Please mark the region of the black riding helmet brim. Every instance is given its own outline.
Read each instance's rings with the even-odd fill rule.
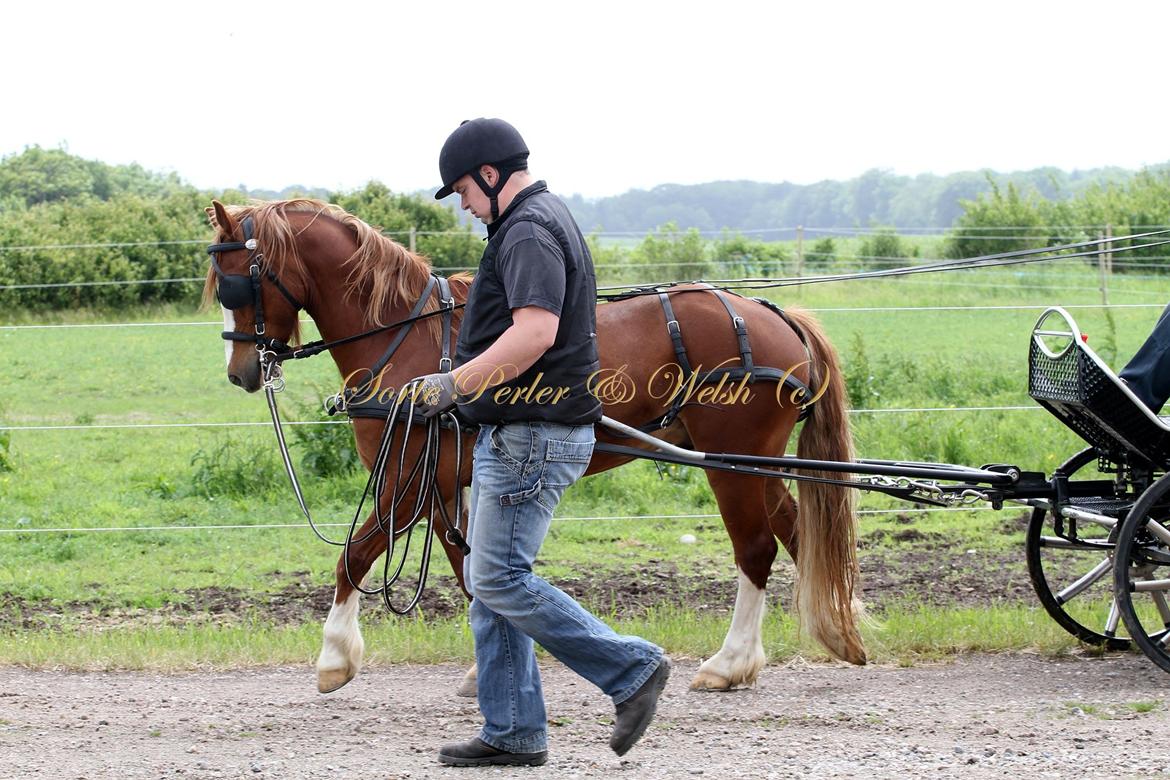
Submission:
[[[502,177],[516,171],[527,169],[526,154],[506,161],[481,163],[496,168]],[[478,165],[455,178],[450,185],[445,186],[435,193],[435,200],[441,200],[455,193],[452,186],[466,175],[473,175],[482,167]]]
[[[497,168],[502,175],[525,167],[529,151],[520,134],[508,123],[499,119],[480,118],[463,122],[447,139],[440,153],[439,166],[443,186],[435,193],[435,199],[440,200],[452,194],[454,184],[462,177],[478,170],[480,166],[487,164]]]

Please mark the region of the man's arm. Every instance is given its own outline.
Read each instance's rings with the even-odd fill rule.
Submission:
[[[538,306],[526,306],[512,310],[513,324],[483,353],[456,369],[452,373],[457,393],[461,396],[480,394],[491,387],[514,379],[534,364],[554,344],[559,324],[559,316]]]

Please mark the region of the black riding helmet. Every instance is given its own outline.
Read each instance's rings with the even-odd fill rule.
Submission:
[[[464,175],[470,175],[490,200],[493,221],[499,217],[497,197],[514,171],[526,169],[529,151],[523,139],[515,128],[504,120],[493,118],[480,118],[464,121],[446,140],[440,153],[439,164],[443,187],[434,195],[437,201],[453,193],[452,185]],[[501,175],[495,187],[489,187],[478,171],[485,164],[495,167]]]

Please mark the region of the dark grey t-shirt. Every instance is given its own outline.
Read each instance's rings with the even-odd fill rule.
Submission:
[[[507,307],[512,310],[528,306],[537,306],[560,316],[565,294],[565,258],[559,244],[549,231],[534,222],[524,221],[515,224],[505,235],[496,258],[496,270],[502,280]]]
[[[527,370],[513,380],[476,393],[459,407],[464,417],[478,423],[547,421],[581,425],[598,421],[601,415],[601,404],[588,392],[588,380],[599,367],[595,329],[596,284],[591,258],[584,240],[563,203],[539,182],[520,192],[503,216],[488,229],[491,237],[470,290],[457,344],[456,365],[461,365],[484,351],[512,325],[511,310],[535,305],[560,317],[555,343]]]

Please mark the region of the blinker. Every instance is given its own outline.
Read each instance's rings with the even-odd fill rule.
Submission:
[[[212,267],[218,279],[216,294],[224,308],[231,310],[237,310],[253,304],[253,281],[250,276],[239,274],[227,274],[222,271],[214,253],[212,253]]]
[[[224,308],[234,311],[246,307],[252,303],[252,289],[250,277],[239,275],[225,275],[220,278],[217,287],[217,296]]]

